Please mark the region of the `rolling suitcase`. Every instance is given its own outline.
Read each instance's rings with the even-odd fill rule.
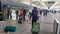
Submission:
[[[22,16],[20,16],[18,22],[20,24],[22,24]]]
[[[35,22],[33,23],[32,34],[38,34],[40,30],[40,24]]]

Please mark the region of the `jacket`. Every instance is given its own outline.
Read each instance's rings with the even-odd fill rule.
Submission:
[[[37,9],[33,9],[32,12],[32,20],[38,20],[38,10]]]

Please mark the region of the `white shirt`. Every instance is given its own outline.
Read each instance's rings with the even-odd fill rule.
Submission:
[[[32,13],[32,10],[31,9],[28,11]]]

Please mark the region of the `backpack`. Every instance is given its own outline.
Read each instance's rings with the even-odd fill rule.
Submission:
[[[36,10],[33,10],[32,13],[32,20],[38,20],[38,14]]]
[[[36,10],[33,10],[32,13],[33,16],[37,16],[37,14]]]

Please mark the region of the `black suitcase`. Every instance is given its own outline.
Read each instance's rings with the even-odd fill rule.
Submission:
[[[18,22],[20,24],[22,24],[22,18],[20,16]]]

